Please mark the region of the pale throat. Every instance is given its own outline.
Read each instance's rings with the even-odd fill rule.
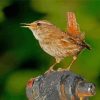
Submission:
[[[40,39],[38,35],[36,30],[31,29],[32,32],[34,36],[37,40],[41,40]]]

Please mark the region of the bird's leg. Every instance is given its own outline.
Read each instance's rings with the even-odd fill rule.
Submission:
[[[78,56],[73,56],[73,60],[72,61],[68,67],[67,70],[70,70],[71,67],[74,62],[76,61],[77,57]]]
[[[44,73],[49,73],[50,72],[55,70],[53,69],[56,64],[59,63],[60,63],[61,59],[60,58],[56,58],[56,62],[51,66],[50,66],[49,70],[48,70]]]
[[[54,68],[53,70],[54,66],[58,63],[56,61],[51,67],[50,65],[49,71],[54,71]]]
[[[45,73],[45,74],[55,70],[52,68],[58,63],[56,62],[51,66],[50,67]]]
[[[49,68],[49,71],[54,71],[54,69],[53,69],[56,64],[60,63],[61,59],[60,58],[56,58],[56,62]]]

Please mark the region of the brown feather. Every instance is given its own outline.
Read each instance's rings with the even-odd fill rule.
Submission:
[[[68,23],[67,21],[68,25],[67,23],[67,32],[71,35],[79,35],[80,34],[80,30],[78,25],[76,19],[75,13],[71,12],[68,12],[67,15],[68,20],[67,18]]]

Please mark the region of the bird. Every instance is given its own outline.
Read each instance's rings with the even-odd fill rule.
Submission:
[[[86,48],[90,50],[91,49],[89,45],[85,42],[85,34],[82,32],[81,32],[78,24],[76,20],[76,17],[74,12],[67,12],[67,25],[66,32],[62,31],[61,29],[57,27],[53,24],[46,20],[38,20],[31,23],[23,23],[25,24],[21,27],[29,28],[32,32],[34,36],[39,43],[40,47],[48,54],[55,58],[56,62],[51,66],[50,65],[49,71],[54,71],[54,67],[57,63],[61,63],[59,62],[66,57],[70,57],[71,56],[73,58],[71,62],[67,68],[67,70],[71,70],[70,69],[72,65],[76,60],[79,54],[82,50]]]

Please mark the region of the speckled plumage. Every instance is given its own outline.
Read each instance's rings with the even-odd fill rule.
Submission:
[[[75,60],[74,57],[78,57],[76,56],[83,50],[81,49],[88,48],[89,50],[89,46],[84,42],[84,37],[82,33],[80,32],[78,24],[77,25],[75,14],[72,12],[68,12],[67,16],[68,16],[67,32],[64,32],[62,31],[54,25],[47,21],[43,20],[36,21],[32,23],[28,24],[27,23],[25,27],[28,27],[32,32],[35,37],[38,41],[42,49],[47,53],[55,58],[57,63],[59,63],[64,57],[73,56],[73,60],[74,59],[72,62],[72,64],[74,60]]]

